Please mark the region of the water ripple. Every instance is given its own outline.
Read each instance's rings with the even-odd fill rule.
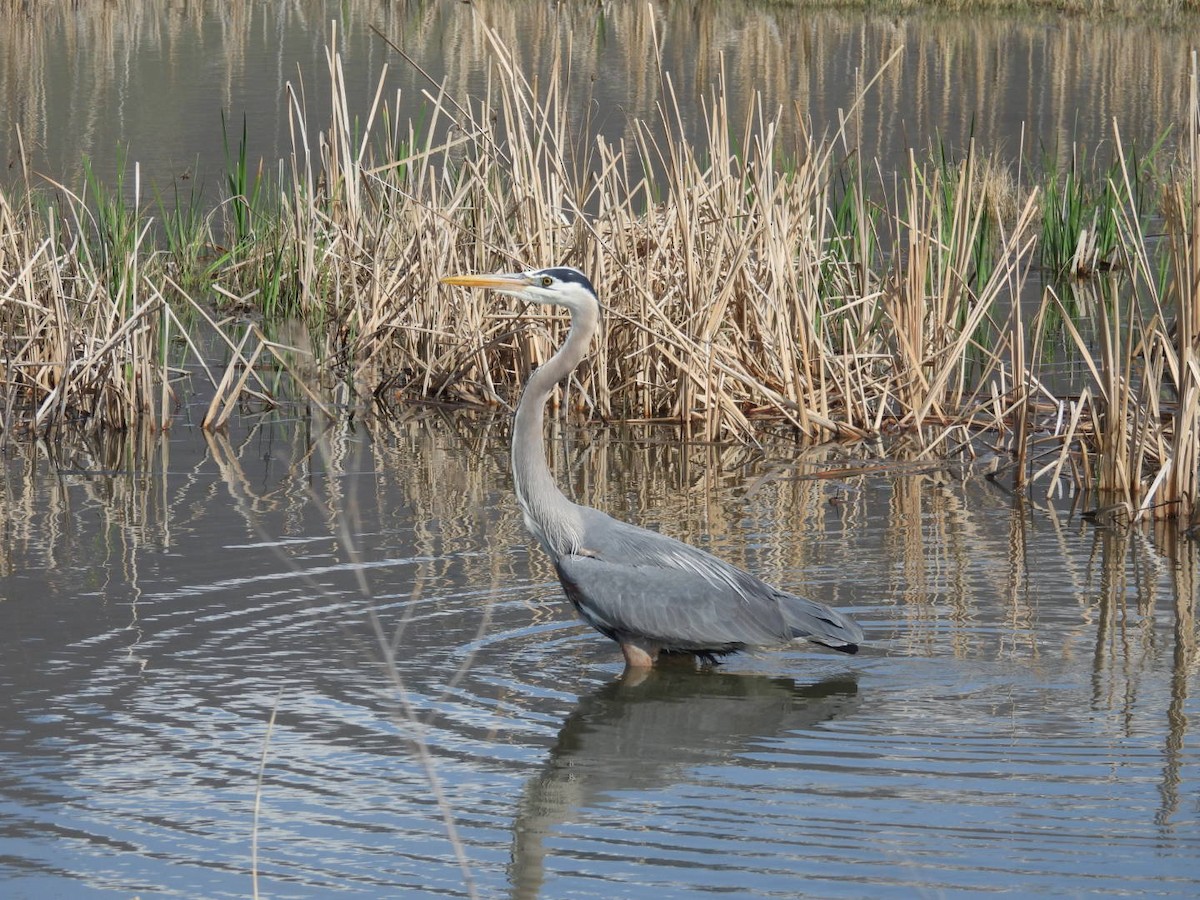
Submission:
[[[358,564],[329,541],[322,516],[297,531],[264,513],[257,525],[280,540],[249,539],[218,515],[192,520],[189,542],[217,554],[146,554],[117,578],[87,554],[104,544],[78,520],[73,564],[44,572],[41,592],[7,590],[0,606],[0,689],[0,874],[13,896],[102,895],[241,897],[250,891],[251,847],[257,845],[260,890],[269,895],[466,896],[460,850],[481,896],[658,898],[724,894],[742,897],[935,896],[1004,890],[1021,895],[1124,894],[1193,897],[1200,889],[1200,761],[1188,728],[1200,713],[1190,689],[1194,643],[1173,596],[1175,569],[1137,556],[1138,544],[1103,544],[1048,529],[1044,543],[997,549],[1021,511],[976,500],[961,511],[979,536],[970,553],[950,552],[955,538],[906,513],[879,530],[893,496],[882,482],[863,494],[859,531],[795,534],[729,499],[726,520],[744,515],[782,581],[857,610],[873,641],[855,658],[807,647],[740,656],[711,671],[668,666],[645,677],[623,677],[616,648],[579,623],[540,559],[524,554],[510,514],[473,508],[413,520],[457,522],[475,541],[404,530],[397,519],[355,535]],[[1045,576],[1001,583],[984,577],[1028,564]],[[810,571],[789,554],[798,546],[824,562]],[[753,501],[777,508],[765,488]]]

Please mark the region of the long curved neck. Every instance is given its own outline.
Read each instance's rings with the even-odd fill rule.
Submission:
[[[586,356],[592,339],[599,327],[599,311],[598,304],[572,310],[572,323],[566,340],[553,357],[530,376],[516,410],[512,434],[512,471],[517,494],[527,526],[551,556],[555,557],[579,550],[580,537],[575,506],[559,490],[547,463],[544,442],[544,407],[554,386],[573,371]]]

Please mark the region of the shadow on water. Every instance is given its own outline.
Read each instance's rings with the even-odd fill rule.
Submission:
[[[857,692],[857,679],[847,675],[799,687],[792,679],[710,671],[681,671],[668,668],[647,673],[629,672],[584,697],[566,719],[540,773],[528,782],[517,805],[509,879],[514,900],[531,900],[540,896],[545,878],[546,842],[558,826],[578,820],[579,813],[606,795],[621,791],[654,793],[698,767],[725,763],[761,742],[828,721],[852,708]]]

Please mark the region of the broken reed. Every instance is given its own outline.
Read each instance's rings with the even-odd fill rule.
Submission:
[[[1079,334],[1054,288],[1034,316],[1017,301],[1053,216],[1064,235],[1084,220],[1056,192],[1050,205],[1005,184],[1005,172],[973,151],[959,161],[936,155],[891,178],[840,163],[834,153],[846,136],[781,135],[780,116],[759,106],[735,118],[718,83],[705,109],[704,139],[688,143],[669,75],[662,75],[660,123],[636,122],[624,141],[582,140],[568,113],[569,76],[561,65],[535,90],[496,33],[485,30],[495,62],[486,93],[464,105],[433,89],[421,131],[397,117],[382,74],[364,122],[353,117],[337,53],[327,54],[333,115],[320,131],[306,116],[303,91],[288,86],[293,150],[275,174],[248,166],[242,141],[227,152],[229,197],[211,217],[164,213],[165,251],[149,248],[150,221],[139,205],[59,191],[56,205],[0,198],[7,434],[19,410],[38,429],[72,418],[114,427],[171,420],[172,332],[187,340],[178,352],[204,364],[199,335],[206,331],[227,349],[225,371],[208,373],[214,390],[203,423],[219,427],[247,395],[271,401],[271,377],[287,370],[310,401],[325,407],[353,396],[498,404],[512,400],[527,372],[550,356],[565,332],[565,317],[446,290],[438,280],[447,273],[570,263],[588,271],[607,309],[607,327],[594,356],[568,384],[560,402],[601,417],[684,421],[705,437],[752,440],[765,423],[786,425],[811,440],[921,429],[932,450],[986,432],[1014,453],[1016,480],[1063,476],[1119,494],[1132,512],[1192,515],[1197,451],[1195,354],[1195,301],[1197,161],[1193,147],[1168,188],[1165,219],[1172,253],[1161,267],[1142,228],[1140,175],[1123,156],[1106,178],[1106,238],[1084,240],[1091,269],[1102,251],[1133,285],[1116,300],[1092,305],[1109,317],[1095,327],[1110,338],[1092,367],[1093,380],[1080,397],[1055,397],[1037,377],[1048,321],[1058,315]],[[221,308],[262,312],[263,327],[217,319],[197,295],[209,290]],[[1052,465],[1025,459],[1031,441],[1050,438],[1061,448]],[[269,334],[289,321],[310,351],[294,351]],[[1179,391],[1179,404],[1163,402],[1167,376]],[[1197,100],[1187,122],[1194,137]]]

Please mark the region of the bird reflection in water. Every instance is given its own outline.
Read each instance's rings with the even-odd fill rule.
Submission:
[[[622,791],[654,791],[686,779],[689,769],[726,762],[768,740],[830,720],[847,712],[856,703],[857,681],[847,674],[813,684],[797,685],[793,679],[666,667],[652,670],[627,670],[624,676],[583,697],[563,725],[541,771],[528,782],[519,801],[514,827],[509,877],[512,898],[527,900],[539,897],[545,876],[546,839],[561,825],[581,819],[580,813],[608,793]]]

